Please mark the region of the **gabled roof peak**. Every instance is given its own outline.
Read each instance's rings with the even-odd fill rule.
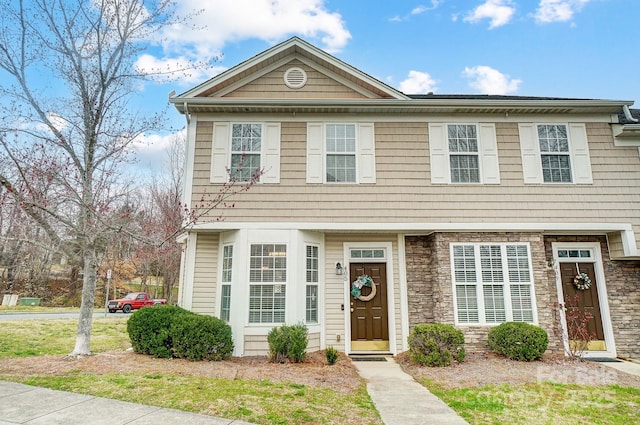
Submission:
[[[304,40],[296,35],[248,59],[193,88],[177,96],[180,99],[207,96],[219,88],[229,84],[229,82],[244,78],[261,68],[288,56],[294,57],[299,56],[315,62],[344,76],[370,91],[376,93],[381,97],[395,99],[409,99],[403,93],[354,67]]]

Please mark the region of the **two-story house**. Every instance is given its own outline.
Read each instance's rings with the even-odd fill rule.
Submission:
[[[468,350],[484,348],[489,327],[509,320],[535,323],[550,332],[550,350],[563,351],[564,312],[557,306],[576,294],[580,305],[594,314],[591,326],[597,337],[587,354],[594,356],[640,356],[640,125],[629,101],[477,95],[406,95],[298,38],[294,37],[169,100],[188,119],[185,202],[193,206],[206,194],[215,194],[229,178],[246,179],[257,169],[265,170],[256,185],[234,197],[234,207],[215,211],[185,234],[179,304],[192,311],[219,316],[232,326],[236,356],[267,353],[266,335],[274,326],[304,322],[310,330],[309,351],[333,346],[347,353],[372,352],[398,353],[407,349],[407,336],[415,324],[434,322],[453,324],[465,333]],[[363,274],[365,286],[355,283]]]

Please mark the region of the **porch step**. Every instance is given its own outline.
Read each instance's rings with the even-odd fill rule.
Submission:
[[[372,356],[350,356],[352,362],[385,362],[388,360],[384,357]]]
[[[587,361],[598,362],[607,362],[611,363],[622,362],[621,360],[615,358],[599,357],[583,357],[583,360]]]

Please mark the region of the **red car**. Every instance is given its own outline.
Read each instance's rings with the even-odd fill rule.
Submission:
[[[108,305],[108,309],[111,314],[121,309],[123,313],[130,313],[132,310],[139,309],[146,306],[151,306],[159,304],[165,304],[168,302],[164,299],[151,299],[146,292],[135,292],[127,294],[123,299],[109,300]]]

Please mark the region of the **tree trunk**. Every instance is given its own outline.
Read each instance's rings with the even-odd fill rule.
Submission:
[[[70,356],[79,356],[91,354],[90,349],[90,341],[92,329],[92,318],[94,305],[98,263],[95,249],[86,249],[84,257],[84,271],[82,297],[75,347]]]

